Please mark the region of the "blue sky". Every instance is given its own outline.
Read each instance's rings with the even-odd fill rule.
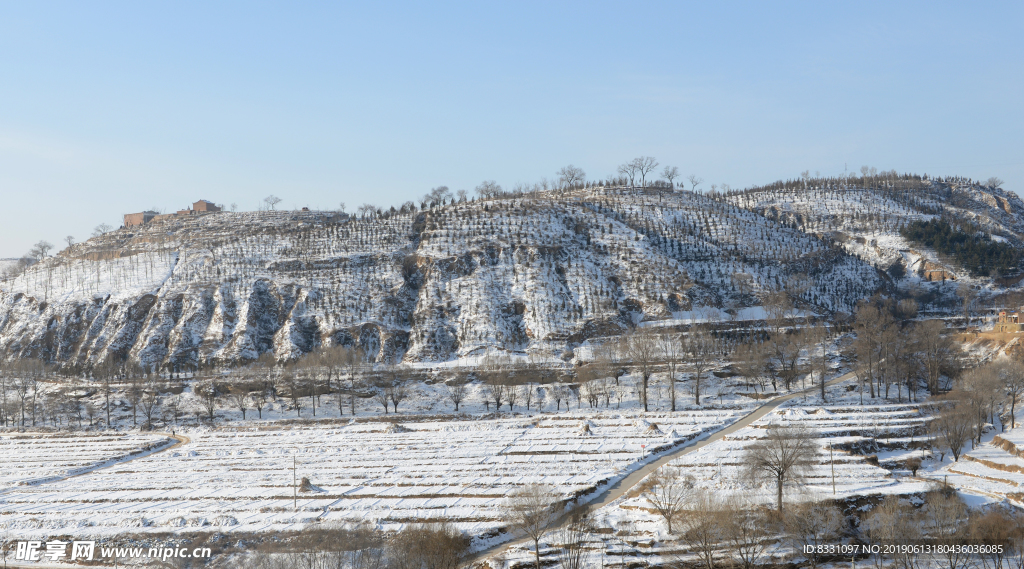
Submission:
[[[739,187],[792,177],[806,169],[832,175],[867,164],[881,169],[1004,179],[1007,190],[1024,191],[1024,2],[982,3],[896,2],[640,2],[310,3],[288,2],[0,2],[0,258],[20,255],[41,238],[57,244],[68,234],[83,240],[98,223],[120,225],[120,214],[156,206],[173,211],[201,198],[255,210],[263,197],[275,193],[286,207],[336,208],[338,203],[391,205],[419,197],[436,184],[470,190],[486,178],[506,186],[548,178],[569,162],[583,168],[591,179],[607,177],[621,163],[644,154],[715,183]]]

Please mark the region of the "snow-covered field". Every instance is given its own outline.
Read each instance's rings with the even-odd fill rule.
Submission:
[[[1024,460],[1020,457],[1024,449],[1024,426],[999,433],[990,433],[983,438],[985,442],[961,456],[958,461],[954,462],[946,456],[946,465],[928,474],[929,477],[946,482],[964,492],[976,495],[996,501],[1008,500],[1024,508]]]
[[[859,404],[859,394],[847,390],[851,381],[829,388],[829,403],[823,405],[817,396],[795,399],[750,425],[702,448],[674,459],[669,464],[692,478],[698,490],[724,501],[731,498],[749,506],[774,507],[775,487],[773,483],[752,483],[744,473],[744,449],[765,435],[767,427],[774,425],[803,427],[813,435],[818,453],[816,463],[800,482],[787,488],[785,499],[788,506],[807,500],[837,500],[912,494],[928,491],[935,485],[912,476],[901,467],[905,458],[927,456],[926,444],[921,448],[922,439],[926,442],[927,404],[889,404],[880,399]],[[681,556],[691,562],[697,562],[677,531],[669,534],[663,520],[643,495],[631,493],[596,511],[594,515],[599,531],[589,536],[587,549],[591,565],[648,564],[677,562]],[[532,559],[531,544],[513,546],[500,560],[509,566]],[[550,532],[541,545],[553,562],[558,535]],[[789,551],[784,547],[772,546],[767,556],[775,562],[783,562]],[[856,454],[841,449],[854,447],[875,452]],[[870,455],[877,456],[881,466],[871,465]]]
[[[205,528],[218,531],[276,531],[299,528],[312,521],[373,521],[386,528],[402,523],[446,519],[477,536],[504,525],[500,511],[505,495],[524,483],[548,483],[565,497],[587,494],[637,466],[643,459],[734,420],[743,409],[666,413],[588,412],[504,420],[406,423],[352,423],[335,427],[273,427],[185,432],[192,441],[177,448],[67,480],[15,489],[0,495],[0,526],[17,531],[19,535],[52,535],[57,532],[99,536],[131,532],[160,532]],[[298,494],[297,511],[293,509],[293,459],[297,478],[308,477],[315,488]]]
[[[904,494],[921,490],[920,483],[902,482],[888,470],[869,463],[865,455],[852,453],[842,449],[854,446],[883,449],[907,446],[922,440],[925,420],[917,405],[870,405],[851,407],[845,406],[813,407],[794,406],[775,411],[736,433],[670,463],[694,478],[697,486],[714,492],[722,498],[733,495],[768,505],[775,501],[775,488],[772,483],[752,487],[744,475],[744,448],[764,436],[768,427],[774,425],[803,427],[813,434],[818,451],[816,463],[799,484],[790,489],[796,498],[828,499],[877,494]],[[885,452],[875,451],[880,461],[903,462]]]
[[[0,435],[0,492],[17,486],[37,484],[85,472],[117,461],[133,455],[166,446],[170,441],[165,437],[154,435],[111,433],[89,434],[50,434],[27,433]]]

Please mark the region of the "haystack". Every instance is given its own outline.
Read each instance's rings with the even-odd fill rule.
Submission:
[[[591,436],[594,434],[592,428],[594,425],[589,420],[585,420],[581,425],[577,433],[578,435],[583,436]]]

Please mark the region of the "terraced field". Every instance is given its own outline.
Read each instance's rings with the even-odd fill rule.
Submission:
[[[26,533],[82,532],[94,536],[125,532],[163,532],[176,529],[206,527],[220,531],[275,531],[295,528],[312,521],[371,521],[385,525],[446,518],[476,536],[503,526],[500,509],[507,494],[526,483],[548,483],[566,498],[591,492],[635,467],[644,458],[733,421],[743,410],[695,411],[670,414],[574,414],[540,418],[482,421],[408,423],[353,423],[337,428],[293,428],[186,433],[192,441],[175,449],[65,481],[10,491],[0,496],[0,525]],[[293,465],[296,478],[308,477],[312,485],[293,499]]]
[[[989,442],[981,445],[961,456],[960,460],[934,472],[931,476],[943,480],[960,489],[997,499],[1008,499],[1024,507],[1024,457],[1024,428],[1017,428],[997,435]]]
[[[38,484],[77,474],[170,444],[171,440],[163,436],[113,433],[91,434],[44,434],[33,433],[0,435],[0,462],[3,466],[0,470],[0,492],[11,487]]]

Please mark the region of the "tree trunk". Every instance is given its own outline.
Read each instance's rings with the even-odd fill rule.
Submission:
[[[780,514],[783,510],[783,481],[781,478],[777,480],[777,509]]]

